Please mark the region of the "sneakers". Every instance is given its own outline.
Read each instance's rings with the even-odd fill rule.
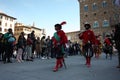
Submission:
[[[19,63],[24,62],[23,60],[17,60]]]

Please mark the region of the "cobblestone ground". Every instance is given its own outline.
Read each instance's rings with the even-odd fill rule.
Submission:
[[[19,63],[14,60],[14,62],[12,63],[2,64],[4,63],[0,62],[0,80],[120,80],[120,70],[117,68],[116,67],[118,63],[118,60],[117,55],[114,55],[112,59],[113,60],[107,59],[106,59],[104,54],[102,54],[99,59],[97,59],[93,57],[92,60],[92,66],[90,68],[86,67],[85,62],[85,61],[84,57],[79,55],[75,56],[70,56],[67,58],[65,58],[67,67],[67,69],[64,68],[64,67],[58,70],[60,71],[56,72],[53,72],[52,70],[55,64],[55,59],[46,59],[42,60],[40,59],[36,59],[32,62],[30,62],[24,61],[23,63]]]

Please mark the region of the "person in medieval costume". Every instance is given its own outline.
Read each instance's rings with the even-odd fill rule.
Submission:
[[[95,58],[97,58],[98,59],[101,53],[101,44],[100,35],[97,35],[96,37],[96,41],[94,46],[94,50]]]
[[[79,34],[79,39],[83,40],[82,41],[82,45],[83,49],[82,47],[83,51],[82,49],[84,55],[86,59],[86,63],[87,67],[90,67],[91,65],[91,58],[93,55],[93,44],[95,44],[96,38],[93,31],[91,29],[90,31],[91,25],[89,24],[85,24],[84,26],[86,30],[83,32]]]
[[[109,54],[110,58],[111,59],[112,59],[113,49],[113,43],[110,35],[107,34],[104,40],[104,51],[106,55],[106,59],[107,59]]]
[[[63,66],[64,56],[64,51],[65,45],[68,41],[64,31],[62,30],[60,29],[62,29],[62,25],[67,23],[65,22],[60,23],[62,24],[55,24],[55,28],[56,32],[55,32],[53,37],[52,38],[53,43],[55,51],[56,57],[56,64],[53,70],[54,72],[58,71],[58,68],[61,68]]]

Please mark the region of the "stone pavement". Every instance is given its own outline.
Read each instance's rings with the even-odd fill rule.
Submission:
[[[26,61],[22,63],[19,63],[15,61],[13,63],[3,64],[4,63],[0,62],[0,80],[120,80],[120,69],[116,68],[116,67],[118,63],[117,55],[114,55],[112,60],[108,59],[105,59],[105,55],[104,54],[98,59],[97,59],[93,57],[92,60],[92,66],[90,68],[86,67],[85,62],[85,61],[84,57],[79,55],[75,56],[70,56],[67,58],[65,58],[67,67],[67,69],[64,68],[64,67],[58,70],[60,71],[56,72],[53,72],[52,70],[55,64],[55,59],[51,59],[47,60],[48,59],[43,60],[39,59],[36,59],[32,62],[28,62]]]

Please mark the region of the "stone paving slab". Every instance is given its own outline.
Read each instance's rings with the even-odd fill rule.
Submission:
[[[55,64],[55,59],[51,59],[47,60],[48,59],[43,60],[39,59],[36,59],[32,62],[28,62],[26,61],[22,63],[17,63],[19,62],[14,61],[14,63],[2,64],[4,63],[0,62],[0,80],[120,80],[120,70],[116,68],[116,67],[118,63],[117,55],[114,55],[112,60],[108,59],[105,59],[105,55],[103,55],[98,59],[97,59],[93,57],[92,60],[92,66],[90,68],[86,67],[85,62],[85,60],[83,56],[77,55],[79,56],[70,56],[67,58],[65,58],[66,62],[67,68],[66,70],[64,67],[58,70],[60,71],[56,72],[53,72],[52,70]]]

